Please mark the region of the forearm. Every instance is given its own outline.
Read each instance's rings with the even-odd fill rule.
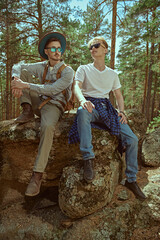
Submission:
[[[113,92],[116,99],[117,107],[118,105],[118,110],[123,112],[124,110],[124,100],[122,95],[120,89],[118,89]]]
[[[70,70],[65,71],[65,73],[63,73],[61,78],[60,78],[54,82],[49,84],[34,84],[30,83],[30,89],[37,92],[38,94],[43,95],[44,95],[52,97],[54,94],[54,96],[60,93],[71,85],[73,81],[73,75],[74,73],[72,69],[68,69]]]
[[[82,93],[81,89],[78,84],[79,83],[75,83],[74,89],[74,93],[77,99],[81,104],[82,101],[86,101],[86,100]]]
[[[117,100],[118,110],[124,112],[124,100],[122,96],[119,98],[115,100]]]
[[[118,115],[120,118],[120,122],[123,124],[127,124],[127,119],[124,112],[124,100],[122,95],[120,89],[118,89],[114,91],[114,93],[118,107],[119,112]]]
[[[83,108],[83,109],[87,109],[88,111],[88,112],[92,113],[93,108],[95,108],[94,104],[91,102],[87,100],[86,99],[83,95],[82,90],[81,92],[82,83],[78,81],[76,81],[75,84],[74,89],[74,93],[78,100],[80,104]]]

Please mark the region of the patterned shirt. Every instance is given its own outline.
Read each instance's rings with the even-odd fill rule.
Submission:
[[[98,112],[102,121],[103,124],[93,123],[91,123],[91,127],[101,129],[103,129],[108,131],[113,135],[119,136],[120,132],[120,125],[117,112],[109,100],[110,99],[104,98],[98,98],[86,97],[87,100],[92,102],[95,106],[95,108]],[[77,115],[76,117],[69,133],[69,143],[75,143],[80,142],[77,126]],[[104,106],[105,104],[105,108]]]

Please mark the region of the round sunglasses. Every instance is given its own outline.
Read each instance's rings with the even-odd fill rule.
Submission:
[[[60,48],[53,47],[49,47],[45,49],[50,49],[52,53],[53,51],[53,53],[57,51],[55,50],[58,50],[58,52],[62,52],[63,51],[62,48],[58,47]]]

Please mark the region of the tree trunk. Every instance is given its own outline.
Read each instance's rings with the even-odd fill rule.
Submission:
[[[42,1],[44,0],[37,0],[37,4],[38,14],[38,28],[39,40],[41,38],[43,30],[42,29]]]
[[[158,78],[157,74],[155,74],[154,88],[153,96],[152,101],[151,115],[151,122],[153,120],[154,114],[155,103],[156,95],[157,86]]]
[[[149,44],[147,40],[146,49],[146,55],[147,59],[146,63],[145,76],[144,91],[143,101],[142,108],[142,113],[146,113],[146,95],[147,91],[148,77],[148,62],[149,48]],[[148,11],[147,13],[147,25],[148,23]]]
[[[154,117],[154,113],[156,102],[156,94],[157,96],[157,100],[159,96],[158,97],[159,93],[157,92],[158,82],[158,76],[157,71],[155,75],[154,87],[154,91],[152,100],[152,104],[151,117],[151,122],[155,116]],[[160,44],[159,42],[158,55],[157,62],[159,62],[160,58]],[[156,117],[158,113],[158,104],[157,106],[155,114],[156,112]]]
[[[115,52],[116,36],[116,25],[117,9],[117,0],[113,0],[113,4],[112,19],[112,30],[111,45],[111,55],[110,66],[113,70],[114,69],[115,61]],[[113,92],[111,92],[110,95],[110,100],[113,106],[114,104],[115,106]]]
[[[0,120],[3,120],[3,95],[2,86],[2,82],[0,80],[1,86],[0,84],[1,91],[0,95],[1,93],[1,107],[0,112],[1,112],[0,116]]]
[[[37,4],[38,14],[38,33],[39,41],[42,36],[42,31],[43,33],[42,26],[42,1],[44,0],[37,0]],[[43,61],[44,60],[40,55],[41,60]]]
[[[148,79],[147,90],[146,105],[146,113],[147,121],[148,125],[151,119],[150,109],[151,103],[151,92],[153,77],[153,73],[152,69],[151,69],[154,62],[154,43],[152,43],[151,46],[150,62],[149,69]]]
[[[151,34],[153,41],[152,39],[153,43],[152,41],[151,46],[150,62],[149,66],[148,81],[147,91],[146,106],[146,112],[147,124],[148,122],[148,125],[151,120],[151,92],[153,79],[153,75],[152,66],[154,63],[154,51],[155,47],[154,40],[155,34],[154,29],[152,29]],[[154,22],[155,19],[155,9],[153,9],[152,16]]]
[[[6,119],[9,119],[9,28],[8,13],[9,15],[8,10],[8,1],[6,0],[6,22],[5,20],[6,28],[5,40],[6,50],[6,97],[5,102],[6,110],[5,108],[6,114]]]

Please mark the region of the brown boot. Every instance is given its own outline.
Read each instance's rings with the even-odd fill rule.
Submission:
[[[34,119],[34,116],[31,105],[28,103],[22,103],[22,105],[21,105],[23,109],[22,113],[15,121],[15,123],[24,123]]]
[[[129,183],[126,179],[125,183],[124,187],[125,186],[130,190],[133,192],[137,199],[138,198],[139,200],[143,200],[142,201],[146,199],[146,197],[138,185],[136,181],[134,182]]]
[[[37,172],[33,172],[30,182],[25,193],[26,196],[35,196],[39,194],[40,190],[41,183],[42,181],[42,177],[43,173]]]
[[[93,160],[91,159],[87,160],[84,160],[84,172],[83,176],[84,174],[84,179],[85,179],[87,183],[89,183],[93,181],[94,177],[93,162]]]

